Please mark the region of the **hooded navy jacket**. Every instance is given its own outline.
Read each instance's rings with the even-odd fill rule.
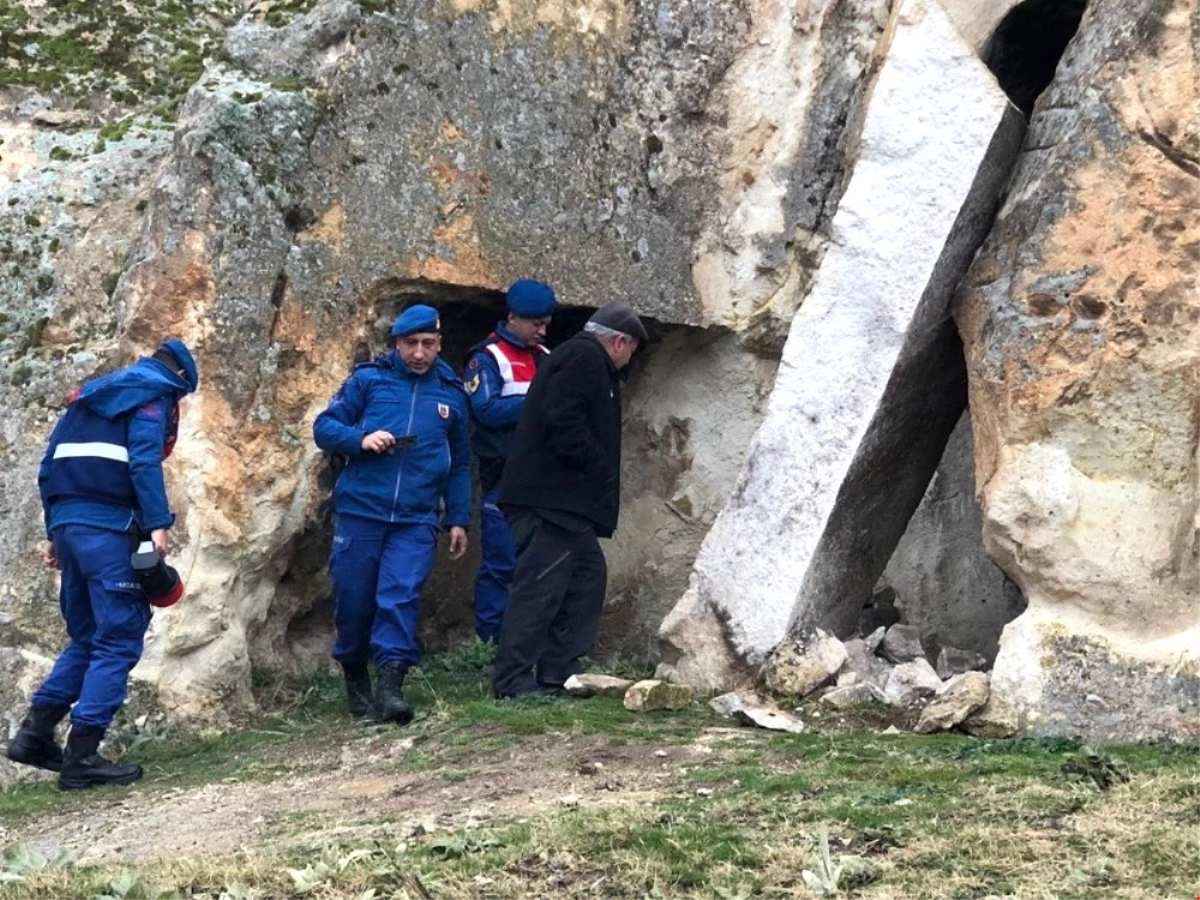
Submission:
[[[162,465],[168,443],[174,439],[178,400],[192,389],[182,377],[148,356],[127,368],[87,382],[74,397],[54,429],[40,467],[38,481],[47,533],[62,525],[79,524],[119,531],[140,527],[144,532],[169,527],[175,522],[167,501]]]
[[[333,499],[335,512],[386,522],[438,525],[444,501],[444,527],[468,527],[471,515],[470,422],[465,391],[460,379],[445,361],[439,358],[427,374],[415,375],[395,351],[358,366],[314,424],[314,438],[321,449],[350,458],[335,486]],[[396,447],[385,453],[366,452],[360,445],[365,436],[381,429],[397,438]]]

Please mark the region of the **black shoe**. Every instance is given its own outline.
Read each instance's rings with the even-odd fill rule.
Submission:
[[[375,710],[378,720],[386,722],[395,722],[401,725],[406,725],[413,720],[413,711],[405,700],[403,693],[403,684],[409,667],[402,663],[386,663],[378,670],[378,681],[375,702]]]
[[[359,718],[370,715],[374,712],[372,686],[369,672],[365,663],[355,664],[343,663],[342,667],[345,679],[349,713],[352,717]]]
[[[141,778],[144,771],[140,765],[111,762],[97,752],[106,729],[96,726],[73,726],[68,737],[59,780],[59,787],[63,790],[76,790],[111,784],[122,785],[129,784]]]
[[[62,771],[63,753],[54,736],[55,727],[68,712],[69,705],[55,705],[32,706],[6,751],[7,758],[16,763],[33,766],[54,772]]]

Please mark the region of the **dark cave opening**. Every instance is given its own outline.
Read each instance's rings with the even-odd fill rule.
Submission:
[[[1077,30],[1088,0],[1025,0],[1007,13],[993,32],[983,51],[983,60],[996,77],[1003,90],[1028,119],[1037,99],[1053,80],[1059,61]]]

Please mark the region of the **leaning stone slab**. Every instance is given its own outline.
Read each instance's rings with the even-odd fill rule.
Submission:
[[[928,733],[951,728],[965,720],[970,714],[984,706],[988,699],[990,691],[988,676],[984,673],[972,671],[955,676],[947,683],[939,696],[924,708],[914,730],[920,733]]]
[[[584,673],[570,676],[564,684],[565,691],[571,696],[580,697],[602,696],[606,697],[623,698],[630,687],[635,683],[631,680],[600,674]]]
[[[853,174],[831,224],[831,243],[791,327],[763,422],[751,443],[738,481],[698,553],[688,588],[659,633],[675,677],[706,685],[733,684],[742,668],[760,666],[785,636],[823,628],[837,634],[848,634],[867,598],[915,510],[966,400],[962,353],[948,316],[950,297],[987,230],[1023,135],[1023,120],[935,1],[905,0],[868,104]],[[726,647],[714,653],[710,634],[720,631]]]
[[[624,706],[628,711],[645,712],[660,710],[677,710],[689,707],[693,701],[693,691],[688,685],[676,684],[655,680],[642,680],[630,686],[624,696]]]
[[[833,677],[847,660],[847,650],[843,643],[828,633],[819,629],[804,638],[790,638],[777,646],[764,669],[765,686],[773,693],[803,697]]]
[[[884,689],[884,693],[889,703],[896,705],[905,705],[915,700],[934,696],[942,689],[943,683],[927,660],[921,659],[899,665],[892,672]]]

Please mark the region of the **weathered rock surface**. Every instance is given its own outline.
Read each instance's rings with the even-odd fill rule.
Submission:
[[[911,625],[897,624],[890,627],[885,634],[880,646],[880,653],[891,662],[899,664],[912,661],[926,656],[919,629]]]
[[[939,652],[935,668],[939,676],[944,680],[969,671],[979,671],[987,668],[987,660],[979,654],[973,652],[952,647],[942,647]]]
[[[769,2],[624,8],[590,0],[581,6],[398,3],[382,16],[330,1],[279,29],[246,19],[228,36],[228,62],[208,68],[183,104],[174,134],[135,128],[96,152],[97,134],[52,135],[73,158],[58,163],[27,118],[52,105],[32,96],[17,120],[4,118],[3,170],[25,181],[0,187],[0,213],[21,263],[19,280],[0,272],[5,320],[0,330],[3,456],[14,463],[0,473],[0,507],[14,512],[0,544],[3,602],[38,647],[50,653],[60,639],[51,578],[35,561],[40,529],[31,478],[49,424],[74,385],[173,330],[197,348],[203,388],[188,406],[168,477],[176,510],[175,563],[188,573],[187,615],[157,616],[138,677],[152,680],[172,714],[222,723],[250,705],[249,668],[308,669],[326,662],[329,642],[327,462],[311,443],[310,425],[355,360],[380,349],[385,326],[410,291],[473,316],[470,335],[446,335],[466,347],[488,331],[499,314],[496,290],[524,274],[549,279],[567,304],[592,305],[623,294],[659,323],[714,326],[711,332],[662,329],[663,343],[641,361],[629,394],[624,521],[611,553],[606,645],[648,649],[665,604],[684,588],[696,547],[727,496],[773,377],[782,336],[818,262],[840,197],[872,51],[885,23],[868,0],[800,8],[783,15]],[[468,566],[440,566],[424,601],[427,630],[438,639],[469,633]],[[100,176],[105,153],[137,161],[136,176],[113,164],[105,182],[81,178],[82,159]],[[64,214],[52,197],[84,198]],[[60,172],[80,181],[61,189],[49,182]]]
[[[904,705],[936,695],[943,688],[943,683],[926,659],[921,658],[914,661],[901,664],[893,669],[884,688],[884,694],[888,702],[897,705]]]
[[[624,705],[627,710],[638,712],[685,709],[691,705],[694,699],[694,692],[688,685],[676,684],[650,679],[637,682],[630,686],[624,696]]]
[[[801,697],[806,695],[835,676],[847,658],[847,650],[843,643],[823,630],[818,629],[810,635],[802,638],[790,638],[780,643],[772,653],[764,667],[764,679],[767,689],[773,693]]]
[[[914,730],[919,733],[928,733],[951,728],[965,720],[970,714],[983,707],[987,701],[990,691],[988,675],[980,672],[968,672],[956,676],[946,683],[937,697],[923,709]]]
[[[1024,609],[1025,601],[1019,590],[989,558],[983,548],[981,519],[975,487],[973,445],[969,414],[965,411],[954,429],[937,468],[882,577],[897,592],[904,621],[927,635],[936,633],[941,643],[974,651],[994,660],[1002,628]]]
[[[27,700],[49,673],[54,660],[28,651],[0,646],[0,744],[7,746],[8,742],[16,733],[27,709]],[[52,774],[12,763],[0,753],[0,789],[15,783],[36,780],[48,780]]]
[[[623,698],[630,687],[635,683],[631,680],[596,673],[584,673],[570,676],[564,684],[565,692],[572,696],[583,697],[599,696],[606,697]]]
[[[1035,109],[1024,152],[993,232],[972,268],[957,315],[967,352],[985,547],[1028,598],[1028,610],[1004,630],[992,677],[992,692],[1012,704],[1026,733],[1082,735],[1092,739],[1195,738],[1200,732],[1200,624],[1197,620],[1197,435],[1200,430],[1200,296],[1196,292],[1200,223],[1194,203],[1200,176],[1195,0],[1092,0],[1052,84]]]
[[[845,599],[868,596],[927,485],[964,402],[955,338],[945,327],[949,296],[984,236],[1022,132],[1021,119],[936,5],[915,0],[903,4],[866,113],[856,166],[833,223],[834,239],[804,304],[794,318],[764,421],[753,441],[733,494],[703,543],[688,590],[663,625],[664,656],[678,678],[708,685],[737,680],[740,665],[759,666],[789,631],[804,634],[819,626],[844,634],[852,627],[862,606]],[[713,655],[711,635],[720,631],[726,651]]]

